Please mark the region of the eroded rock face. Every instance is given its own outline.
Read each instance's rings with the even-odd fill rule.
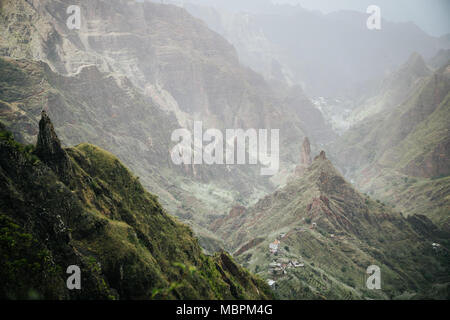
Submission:
[[[438,144],[433,151],[432,151],[424,157],[419,156],[408,163],[406,167],[402,171],[409,175],[422,177],[429,178],[435,178],[442,177],[446,176],[450,174],[450,139],[445,139],[447,140]]]
[[[311,152],[310,143],[308,137],[305,137],[304,141],[303,141],[301,157],[301,164],[308,166],[311,164]]]
[[[300,164],[296,167],[295,172],[296,175],[301,176],[303,175],[306,169],[310,166],[312,162],[311,157],[311,153],[310,142],[307,136],[306,138],[305,136],[302,146],[300,161]]]
[[[38,298],[51,300],[68,299],[80,300],[133,299],[140,300],[152,298],[221,300],[242,299],[257,300],[274,298],[269,288],[262,280],[251,275],[234,262],[232,257],[224,253],[209,257],[205,256],[189,228],[177,222],[166,213],[155,196],[146,191],[135,176],[112,154],[93,145],[85,143],[72,148],[62,149],[48,116],[43,111],[38,142],[38,153],[43,161],[38,161],[29,153],[29,149],[13,140],[12,134],[3,133],[0,137],[0,246],[2,255],[0,299],[28,299],[31,288]],[[71,265],[79,266],[82,277],[82,290],[70,290],[66,284],[66,268]],[[183,289],[165,290],[173,283],[180,281],[180,269],[174,262],[195,267],[198,272],[192,280],[183,280]],[[67,180],[71,183],[63,182],[52,171],[49,165],[66,174],[68,159],[72,165]]]
[[[22,110],[31,117],[20,117],[11,110],[5,114],[15,126],[7,128],[16,133],[25,127],[24,121],[33,120],[22,141],[29,143],[36,138],[34,119],[44,104],[64,144],[73,145],[89,141],[116,154],[141,177],[144,184],[153,192],[157,193],[172,212],[188,213],[181,203],[187,203],[192,196],[191,192],[172,180],[181,176],[201,183],[213,181],[227,186],[225,192],[232,189],[244,194],[273,191],[273,183],[259,174],[257,166],[237,166],[230,168],[223,166],[178,166],[171,163],[170,154],[173,144],[170,138],[172,131],[180,127],[190,128],[194,120],[202,120],[205,128],[280,128],[281,145],[286,146],[280,155],[281,163],[292,163],[291,153],[298,148],[302,141],[290,138],[308,135],[312,140],[325,143],[332,134],[319,111],[299,88],[290,88],[269,83],[260,75],[241,65],[232,45],[181,8],[149,2],[142,3],[118,0],[78,0],[82,15],[80,31],[67,29],[67,6],[74,4],[69,0],[54,1],[46,0],[3,0],[0,23],[0,53],[8,58],[38,60],[49,65],[44,71],[28,62],[20,68],[27,68],[27,76],[36,70],[46,77],[41,84],[42,77],[31,77],[36,81],[21,86],[33,87],[33,99],[27,99]],[[197,197],[192,210],[199,213],[193,217],[202,217],[200,223],[206,225],[204,217],[211,211],[208,202]],[[220,204],[228,210],[231,206],[224,197]],[[160,174],[162,168],[168,168],[169,173]],[[13,91],[9,90],[15,100],[19,100]],[[0,100],[9,102],[3,93]],[[150,136],[152,144],[148,145]]]
[[[39,131],[36,148],[36,155],[56,173],[65,183],[71,170],[71,166],[69,158],[67,154],[62,147],[59,139],[56,134],[52,123],[46,112],[43,110],[41,114],[41,119],[39,123]]]

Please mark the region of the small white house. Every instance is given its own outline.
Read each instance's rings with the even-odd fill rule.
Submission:
[[[295,268],[300,267],[304,267],[304,264],[302,263],[297,262],[299,261],[294,261],[293,263],[294,267],[297,267]]]
[[[267,282],[269,286],[273,287],[275,284],[277,282],[271,279],[268,279]]]
[[[275,241],[269,244],[269,248],[271,253],[277,253],[280,242],[277,240],[275,240]]]
[[[269,266],[271,268],[280,268],[281,266],[281,264],[274,261],[275,262],[270,263]]]

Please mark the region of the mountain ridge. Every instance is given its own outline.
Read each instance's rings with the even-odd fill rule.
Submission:
[[[4,285],[0,291],[1,297],[9,299],[26,299],[34,297],[44,299],[241,299],[261,299],[273,297],[269,289],[261,279],[256,278],[240,267],[224,252],[211,256],[204,255],[191,230],[168,215],[158,202],[157,198],[144,190],[137,177],[133,176],[113,155],[92,145],[84,144],[63,150],[47,115],[43,110],[40,125],[40,130],[38,148],[20,145],[2,125],[0,137],[0,182],[1,186],[0,217],[1,228],[0,243],[4,260],[0,272]],[[66,269],[70,264],[81,267],[82,290],[70,291],[65,285]],[[18,247],[13,244],[22,238],[29,239]]]
[[[421,80],[412,93],[403,101],[389,109],[374,115],[352,128],[330,145],[332,157],[348,178],[353,180],[361,190],[393,205],[397,205],[400,210],[406,213],[422,213],[448,228],[448,194],[449,154],[448,141],[450,136],[448,131],[449,125],[448,116],[450,84],[449,79],[449,68],[447,64]]]
[[[224,220],[218,229],[226,240],[234,245],[236,258],[245,266],[266,278],[276,280],[275,292],[285,299],[392,299],[404,297],[433,297],[435,288],[443,288],[439,296],[445,300],[448,279],[443,276],[449,268],[446,249],[436,256],[431,243],[440,243],[444,248],[448,248],[448,231],[439,228],[423,215],[413,215],[407,218],[380,201],[375,201],[357,191],[342,176],[322,151],[301,176],[295,175],[286,186],[263,198],[255,205],[245,209],[228,221]],[[367,289],[363,281],[366,269],[370,265],[379,265],[383,275],[383,291],[377,293]],[[430,273],[424,274],[425,268]]]

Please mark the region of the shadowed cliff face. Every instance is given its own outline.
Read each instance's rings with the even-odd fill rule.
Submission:
[[[5,28],[4,40],[0,45],[6,56],[17,58],[42,59],[56,71],[63,74],[77,74],[82,66],[95,65],[103,72],[113,72],[127,77],[137,87],[142,90],[163,108],[174,112],[182,126],[191,119],[202,120],[209,126],[219,128],[241,127],[246,128],[279,128],[286,131],[285,136],[309,134],[314,140],[326,140],[334,135],[326,126],[321,115],[305,97],[298,87],[286,100],[286,88],[279,90],[270,85],[259,75],[240,65],[233,47],[223,38],[209,29],[202,23],[188,14],[184,9],[169,5],[112,0],[80,1],[82,25],[80,30],[68,30],[66,24],[66,7],[72,3],[68,0],[56,2],[48,1],[34,1],[31,5],[23,0],[9,1],[4,2],[1,22]],[[19,11],[29,15],[32,21],[21,19]],[[37,32],[31,24],[46,26]],[[24,34],[18,30],[30,30]]]
[[[256,278],[240,267],[225,252],[212,257],[204,255],[190,229],[169,216],[159,204],[156,197],[146,192],[138,180],[113,155],[93,145],[85,144],[63,150],[48,116],[43,111],[40,126],[38,143],[35,149],[18,144],[7,131],[0,131],[0,248],[2,253],[0,298],[5,299],[25,299],[32,296],[43,299],[261,299],[272,297],[268,287],[261,279]],[[66,268],[70,265],[80,266],[82,274],[82,290],[69,291],[66,286]]]

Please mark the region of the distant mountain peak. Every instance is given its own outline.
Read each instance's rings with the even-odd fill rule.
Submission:
[[[426,64],[425,60],[424,59],[419,53],[415,52],[413,52],[410,56],[407,61],[404,65],[402,69],[407,70],[418,76],[422,77],[431,74],[431,71]]]

